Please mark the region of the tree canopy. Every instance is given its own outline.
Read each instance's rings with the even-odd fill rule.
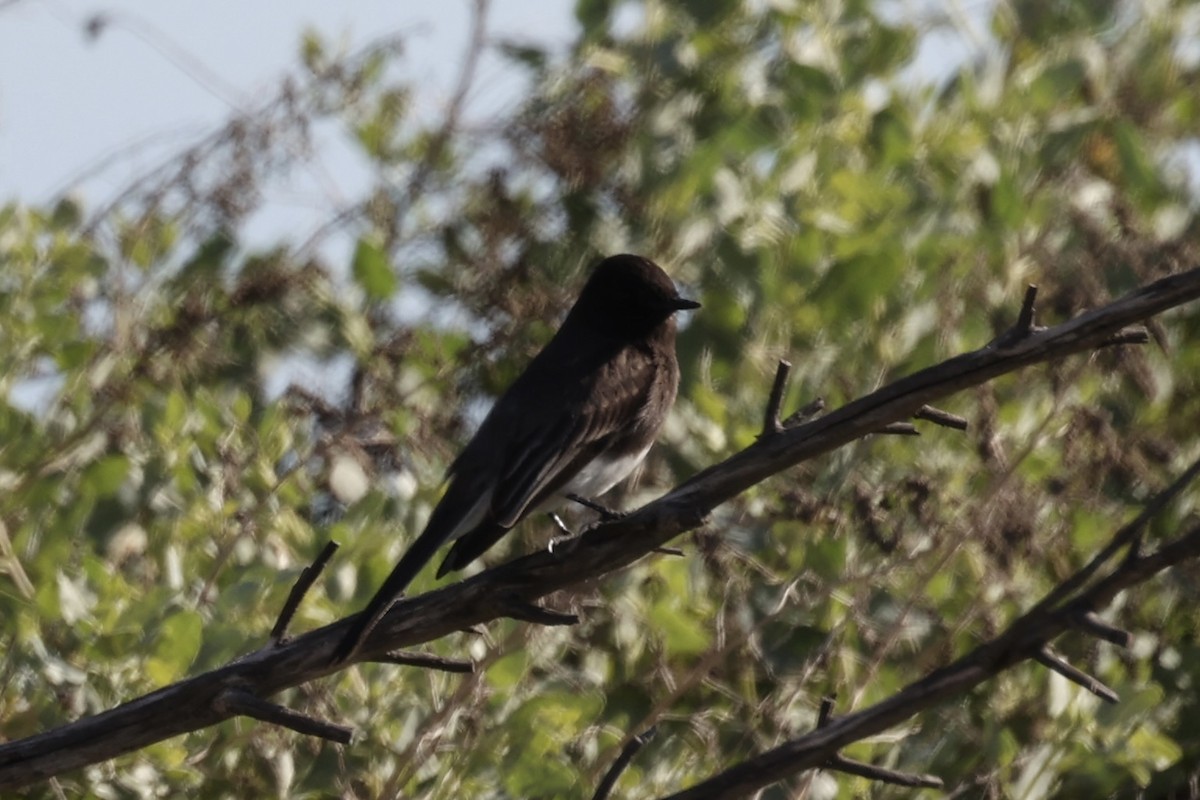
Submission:
[[[418,117],[402,49],[390,38],[361,52],[341,53],[315,32],[299,44],[302,70],[271,97],[94,208],[67,197],[44,207],[14,198],[0,209],[0,599],[3,739],[11,743],[216,668],[263,645],[293,582],[331,538],[342,545],[291,624],[303,632],[360,609],[437,502],[443,472],[487,408],[547,339],[598,258],[625,250],[651,256],[703,304],[678,337],[683,378],[673,415],[638,480],[605,501],[631,510],[756,441],[779,359],[792,363],[784,416],[820,397],[831,410],[904,376],[995,340],[1016,321],[1027,283],[1038,285],[1037,324],[1058,324],[1161,277],[1200,266],[1200,58],[1196,7],[1186,2],[1017,1],[970,13],[884,2],[578,1],[578,36],[565,53],[488,36],[483,1],[459,90],[439,120]],[[618,776],[613,797],[665,797],[817,727],[824,697],[836,696],[835,716],[874,704],[998,634],[1078,568],[1200,455],[1200,307],[1191,304],[1149,320],[1149,344],[1098,349],[976,385],[943,405],[970,428],[919,427],[920,436],[868,436],[760,483],[718,507],[705,524],[673,542],[683,556],[656,554],[603,578],[556,592],[546,605],[580,618],[568,627],[506,618],[429,643],[427,653],[475,662],[470,675],[368,663],[287,691],[278,701],[361,732],[341,747],[241,718],[29,787],[29,795],[500,798],[590,798],[624,745],[653,726],[657,731]],[[1199,564],[1191,559],[1119,594],[1100,616],[1135,636],[1126,650],[1074,632],[1055,641],[1056,652],[1119,694],[1109,705],[1055,671],[1027,662],[843,753],[896,771],[936,775],[962,797],[1184,796],[1200,762]],[[310,126],[330,119],[344,126],[378,178],[368,194],[330,212],[327,224],[266,250],[246,245],[244,227],[266,184],[302,165]],[[466,114],[481,47],[498,48],[529,83],[519,104],[481,125]],[[841,772],[807,770],[763,790],[762,797],[890,797],[913,791]],[[1198,493],[1185,489],[1141,534],[1148,550],[1196,525]],[[543,547],[555,530],[531,518],[469,573]],[[283,391],[274,376],[296,361],[315,366]],[[440,586],[428,569],[409,594]]]

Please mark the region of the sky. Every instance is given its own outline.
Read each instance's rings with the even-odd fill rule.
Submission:
[[[415,109],[432,120],[448,103],[468,41],[472,2],[464,0],[418,3],[389,0],[251,0],[0,0],[0,202],[46,203],[69,191],[92,209],[154,165],[221,125],[230,115],[274,94],[284,74],[299,72],[299,47],[304,30],[317,30],[323,39],[351,52],[381,37],[400,34],[407,40],[399,77],[416,86]],[[268,211],[255,217],[247,238],[277,241],[329,216],[340,200],[360,196],[370,177],[336,128],[317,132],[323,181],[268,197]],[[576,32],[571,3],[490,0],[488,34],[563,48]],[[468,101],[468,112],[496,111],[523,88],[515,72],[498,69],[495,57],[482,61],[475,91]],[[105,20],[98,36],[88,36],[89,21]]]
[[[451,96],[468,43],[472,0],[442,0],[430,3],[366,0],[339,3],[321,0],[0,0],[0,202],[47,203],[68,192],[93,211],[134,180],[236,114],[274,95],[284,74],[299,72],[299,48],[304,31],[312,29],[347,53],[372,41],[399,34],[407,41],[399,77],[416,88],[415,109],[428,120],[439,120]],[[317,157],[308,175],[269,187],[263,207],[240,234],[247,245],[297,244],[346,201],[362,198],[373,177],[339,127],[317,128]],[[570,1],[490,0],[487,27],[490,39],[533,42],[557,51],[569,44],[577,31]],[[493,55],[484,57],[466,110],[479,119],[513,104],[523,90],[520,74]],[[981,28],[971,37],[935,33],[925,38],[912,72],[920,77],[943,76],[971,52],[970,38],[983,38],[990,4],[983,1],[966,24]]]
[[[85,210],[95,210],[144,173],[223,125],[240,109],[250,109],[276,94],[284,75],[301,73],[300,46],[305,31],[314,30],[337,51],[353,52],[374,41],[400,34],[406,42],[396,77],[415,88],[414,111],[426,120],[438,120],[451,99],[469,41],[472,0],[419,3],[388,0],[141,0],[0,0],[0,205],[16,200],[26,204],[47,204],[66,194],[83,200]],[[268,185],[262,205],[239,233],[247,247],[295,244],[328,220],[343,203],[363,197],[374,178],[341,127],[331,123],[314,130],[315,166]],[[577,32],[571,3],[490,0],[486,31],[491,39],[536,43],[554,50],[564,50]],[[482,119],[515,103],[525,89],[519,73],[485,54],[466,104],[466,122]],[[276,395],[290,383],[329,385],[333,374],[347,371],[345,364],[318,363],[293,356],[272,367],[267,393]],[[29,409],[44,408],[61,383],[58,375],[22,383],[8,400]],[[330,237],[322,251],[335,263],[343,262],[354,244],[346,235]],[[98,36],[87,33],[94,20],[104,20]]]

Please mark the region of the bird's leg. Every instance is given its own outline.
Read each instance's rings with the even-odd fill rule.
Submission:
[[[556,527],[566,536],[574,536],[573,532],[568,528],[560,517],[555,513],[549,512],[547,514]]]
[[[574,493],[569,493],[564,496],[570,500],[598,513],[602,521],[607,522],[613,521],[626,516],[624,512],[611,509],[590,499],[586,498]]]
[[[548,512],[548,515],[554,524],[562,533],[562,535],[551,538],[548,544],[548,550],[552,553],[556,545],[573,537],[573,532],[569,529],[558,515],[552,512]]]

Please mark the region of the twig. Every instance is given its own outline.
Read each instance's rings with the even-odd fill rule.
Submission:
[[[878,766],[852,759],[838,754],[821,766],[825,769],[841,772],[888,784],[909,787],[941,788],[945,785],[942,779],[934,775],[907,773]]]
[[[940,788],[945,784],[936,776],[924,774],[912,774],[873,765],[843,756],[839,753],[835,753],[819,766],[824,769],[841,772],[890,784],[911,787]],[[824,728],[833,720],[832,713],[837,695],[830,695],[822,698],[818,713],[817,730]]]
[[[792,365],[788,361],[781,359],[778,364],[774,380],[765,411],[763,428],[760,436],[764,437],[776,434],[784,429],[780,418],[780,413],[783,397],[785,393]]]
[[[612,509],[591,499],[572,492],[565,495],[565,498],[599,514],[602,520],[606,522],[616,520],[622,518],[626,514]]]
[[[340,545],[331,540],[325,546],[312,564],[303,569],[294,584],[282,608],[270,635],[270,639],[278,646],[283,641],[288,627],[305,595],[319,576]]]
[[[913,414],[914,418],[928,421],[941,426],[959,430],[967,430],[969,425],[965,418],[933,407],[929,405],[924,405]]]
[[[1105,547],[1083,568],[1059,585],[1030,611],[1035,612],[1053,607],[1074,593],[1096,574],[1100,567],[1121,549],[1135,541],[1146,524],[1177,496],[1190,483],[1200,474],[1200,459],[1197,459],[1170,485],[1150,500],[1136,517],[1116,532]]]
[[[302,734],[316,737],[347,745],[353,737],[353,728],[317,719],[265,700],[244,689],[226,689],[215,699],[214,706],[219,712],[229,715],[247,716],[264,722],[279,725]]]
[[[804,424],[756,442],[722,462],[705,469],[663,497],[573,541],[568,553],[536,552],[459,582],[405,601],[382,619],[375,636],[380,649],[413,646],[504,616],[495,598],[513,596],[527,603],[622,569],[676,536],[703,524],[713,509],[769,477],[878,430],[886,424],[910,418],[920,407],[1023,367],[1089,351],[1125,327],[1200,297],[1200,268],[1159,279],[1076,318],[1034,334],[1010,349],[985,346],[908,376]],[[353,622],[349,617],[275,647],[264,648],[217,669],[173,684],[104,712],[25,739],[0,744],[0,791],[11,789],[139,749],[174,736],[216,724],[232,715],[215,709],[213,699],[227,688],[245,688],[261,698],[332,673],[328,658]],[[1200,556],[1199,529],[1144,556],[1124,562],[1069,603],[1051,606],[1021,618],[1019,627],[876,705],[840,718],[823,729],[750,760],[676,798],[747,797],[746,786],[761,787],[821,763],[839,748],[884,730],[935,704],[963,693],[1031,653],[1034,646],[1077,626],[1076,615],[1105,606],[1116,593],[1174,564]]]
[[[1016,330],[1019,336],[1025,337],[1031,334],[1034,330],[1035,301],[1038,289],[1036,285],[1030,283],[1027,287],[1016,326]]]
[[[1113,690],[1097,679],[1083,671],[1073,666],[1051,651],[1048,645],[1044,645],[1033,653],[1033,659],[1069,680],[1086,689],[1107,702],[1115,704],[1120,701],[1119,695]]]
[[[832,719],[832,714],[836,701],[836,694],[823,697],[820,704],[818,714],[818,718],[816,727],[819,729],[826,727]]]
[[[1036,333],[1039,333],[1047,329],[1035,325],[1034,321],[1035,313],[1035,302],[1037,294],[1037,286],[1032,284],[1027,286],[1017,322],[993,341],[992,346],[1002,350],[1012,348],[1020,345]]]
[[[385,652],[382,656],[372,659],[377,662],[430,669],[460,674],[469,674],[475,672],[475,664],[471,661],[451,659],[429,654],[407,652],[399,650]]]
[[[629,740],[604,776],[591,800],[606,800],[620,775],[626,768],[638,751],[649,741],[653,738],[657,730],[655,725]]]
[[[1090,634],[1126,649],[1132,645],[1133,635],[1129,632],[1104,622],[1096,613],[1088,611],[1077,615],[1073,620],[1081,629]]]

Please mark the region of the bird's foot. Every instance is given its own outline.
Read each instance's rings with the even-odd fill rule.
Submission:
[[[571,532],[566,530],[564,526],[563,530],[566,531],[566,535],[553,537],[549,541],[547,545],[547,551],[552,554],[554,553],[556,548],[573,540],[576,538]]]

